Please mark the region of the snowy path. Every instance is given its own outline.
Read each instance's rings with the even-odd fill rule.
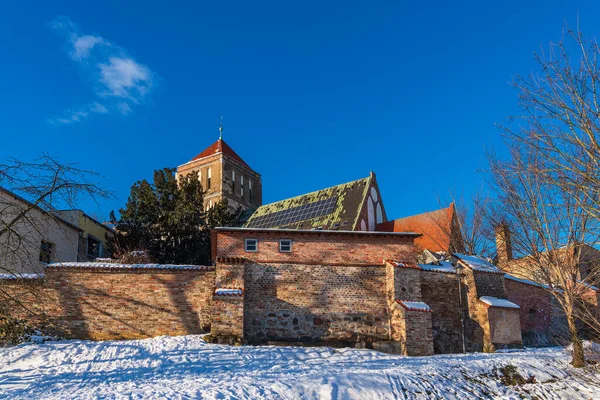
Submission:
[[[413,358],[388,355],[367,350],[289,347],[233,347],[205,344],[198,335],[175,337],[160,337],[146,340],[97,342],[81,341],[52,342],[39,345],[27,344],[0,350],[0,398],[23,399],[81,399],[100,398],[130,399],[153,398],[184,399],[378,399],[462,399],[485,398],[519,399],[534,395],[541,399],[600,399],[600,388],[574,377],[565,350],[561,348],[539,349],[507,353],[433,356]],[[538,383],[506,388],[497,378],[482,376],[492,373],[493,368],[513,364],[523,376],[534,375]]]

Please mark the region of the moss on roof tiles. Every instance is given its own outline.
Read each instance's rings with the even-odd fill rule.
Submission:
[[[305,229],[330,229],[353,230],[358,222],[359,215],[365,200],[371,181],[371,175],[369,177],[327,188],[262,206],[255,211],[245,225],[247,227],[251,227],[254,219],[277,212],[335,197],[337,197],[337,201],[333,211],[328,214],[300,221],[285,225],[276,225],[266,226],[270,228]]]

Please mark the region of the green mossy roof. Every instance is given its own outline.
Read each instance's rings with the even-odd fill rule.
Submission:
[[[260,226],[265,228],[310,229],[325,229],[354,230],[357,225],[360,212],[365,202],[368,190],[371,185],[372,176],[369,177],[346,183],[265,205],[258,208],[246,222],[245,227],[252,227],[256,226],[257,218],[273,213],[331,198],[338,198],[333,211],[328,214],[313,218],[300,221],[285,225]]]

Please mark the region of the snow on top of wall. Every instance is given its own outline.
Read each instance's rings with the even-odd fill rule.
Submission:
[[[396,300],[399,304],[403,306],[406,310],[410,311],[431,312],[432,312],[430,308],[426,303],[419,301]]]
[[[217,288],[214,293],[215,295],[228,296],[240,296],[243,294],[243,290],[238,288]]]
[[[440,265],[432,264],[419,264],[419,266],[422,270],[429,271],[437,272],[452,273],[456,273],[456,270],[454,266],[449,262],[445,261],[440,261]]]
[[[522,283],[531,285],[547,289],[551,288],[550,287],[550,286],[533,281],[527,279],[519,278],[509,274],[505,274],[505,279],[507,279]]]
[[[185,265],[163,264],[129,264],[109,263],[87,262],[63,262],[61,263],[56,263],[48,264],[45,268],[59,268],[92,269],[124,270],[141,270],[145,269],[164,270],[184,270],[199,271],[212,270],[213,266]]]
[[[512,308],[516,309],[520,309],[520,306],[506,299],[503,299],[490,296],[482,296],[478,299],[480,300],[486,304],[487,304],[492,307]]]
[[[421,269],[420,266],[414,263],[402,261],[399,261],[388,259],[384,261],[386,261],[396,267],[403,268],[408,268]]]
[[[454,256],[472,269],[476,271],[498,273],[502,273],[502,271],[494,265],[489,262],[481,257],[473,255],[466,255],[455,253]]]
[[[41,274],[0,274],[0,279],[9,280],[32,279],[43,279],[45,275]]]

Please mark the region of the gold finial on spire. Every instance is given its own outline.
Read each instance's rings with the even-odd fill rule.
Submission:
[[[219,129],[219,133],[220,137],[219,136],[220,141],[222,138],[223,124],[222,120],[223,122],[223,116],[221,116],[220,121]]]

